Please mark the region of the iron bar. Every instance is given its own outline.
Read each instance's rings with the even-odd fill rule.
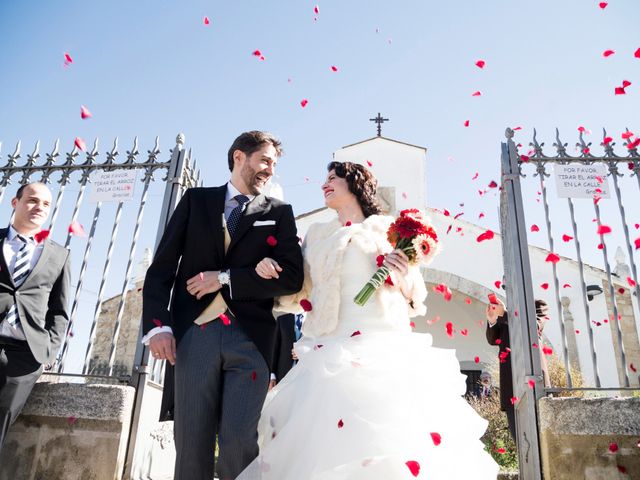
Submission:
[[[108,275],[115,242],[121,217],[123,203],[122,201],[117,203],[118,205],[115,216],[110,242],[108,247],[100,285],[98,293],[94,312],[94,316],[91,327],[85,355],[85,360],[83,369],[83,373],[85,374],[89,373],[90,357],[95,339],[96,327],[100,316],[106,282]]]
[[[556,304],[556,307],[559,315],[560,323],[559,321],[561,335],[565,370],[567,385],[572,388],[572,380],[567,341],[565,319],[559,293],[560,286],[557,271],[557,266],[555,262],[552,262],[552,271]],[[539,177],[539,181],[542,194],[548,238],[550,252],[554,252],[554,241],[552,233],[552,227],[547,196],[547,191],[544,177],[548,175],[543,161],[537,161],[537,174]]]
[[[612,321],[616,325],[618,346],[620,349],[620,355],[624,370],[625,380],[625,386],[629,387],[630,383],[628,369],[622,336],[619,314],[617,304],[610,266],[608,258],[606,242],[602,233],[599,234],[603,253],[606,275],[609,288],[609,293],[614,317]],[[602,225],[599,204],[594,198],[594,206],[599,233]]]
[[[599,370],[597,360],[597,354],[594,337],[593,326],[591,320],[590,309],[587,296],[586,284],[584,274],[584,265],[581,254],[581,248],[578,233],[577,224],[575,218],[574,205],[572,199],[567,197],[570,212],[577,258],[578,262],[583,304],[585,313],[585,318],[588,328],[589,343],[591,352],[593,370],[596,387],[601,387]]]

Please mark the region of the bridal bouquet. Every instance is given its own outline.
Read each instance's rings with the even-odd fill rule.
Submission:
[[[410,265],[422,264],[426,265],[430,263],[437,253],[439,248],[438,238],[435,230],[422,215],[418,209],[408,209],[400,212],[400,216],[391,224],[387,232],[388,241],[394,248],[402,250],[408,257]],[[389,268],[382,265],[354,298],[354,302],[361,306],[365,305],[375,291],[388,279],[391,272]]]

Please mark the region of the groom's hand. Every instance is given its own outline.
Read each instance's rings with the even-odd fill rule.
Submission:
[[[152,336],[149,340],[149,349],[153,357],[157,360],[168,360],[173,365],[175,365],[176,359],[176,344],[174,336],[170,333],[166,332],[161,332]]]
[[[206,272],[201,272],[197,275],[187,280],[187,288],[188,292],[199,300],[206,294],[213,293],[221,289],[221,285],[218,280],[219,271],[204,271]]]

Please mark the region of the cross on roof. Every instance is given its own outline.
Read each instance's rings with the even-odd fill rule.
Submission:
[[[379,112],[376,118],[369,119],[377,124],[377,136],[380,137],[381,135],[381,129],[382,123],[390,120],[387,118],[383,118]]]

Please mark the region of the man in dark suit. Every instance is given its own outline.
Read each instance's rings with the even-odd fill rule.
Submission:
[[[170,375],[165,378],[163,415],[175,399],[174,428],[176,451],[175,480],[211,480],[214,472],[214,449],[217,435],[219,451],[216,469],[221,480],[234,479],[258,454],[257,425],[268,386],[276,323],[272,317],[273,297],[294,293],[301,289],[303,280],[302,256],[291,206],[262,194],[263,187],[272,175],[281,152],[280,142],[267,132],[251,131],[238,136],[229,150],[228,161],[231,177],[227,184],[213,188],[194,188],[187,191],[177,206],[158,246],[153,262],[147,271],[143,292],[143,339],[156,359],[167,359],[175,368],[175,394],[172,393]],[[275,279],[263,280],[255,271],[256,265],[267,257],[277,262],[273,267]]]
[[[488,304],[486,311],[487,322],[486,337],[489,344],[499,346],[499,376],[501,409],[506,413],[510,432],[514,441],[516,437],[516,426],[514,405],[511,400],[514,396],[513,384],[508,316],[504,303],[496,298],[498,304]],[[535,300],[539,346],[542,342],[542,332],[545,324],[548,319],[548,305],[542,300]],[[541,366],[545,387],[551,387],[545,355],[541,355]]]
[[[63,340],[68,319],[67,309],[69,289],[69,252],[63,247],[49,240],[41,227],[48,218],[51,202],[51,193],[43,183],[21,185],[12,201],[14,220],[8,228],[0,229],[2,252],[0,256],[0,450],[4,442],[10,426],[16,420],[45,365],[53,362]]]
[[[296,362],[296,360],[293,355],[293,344],[300,339],[303,316],[302,314],[284,314],[277,317],[276,321],[277,323],[276,338],[274,346],[272,373],[271,381],[273,386],[278,382],[282,380]]]

